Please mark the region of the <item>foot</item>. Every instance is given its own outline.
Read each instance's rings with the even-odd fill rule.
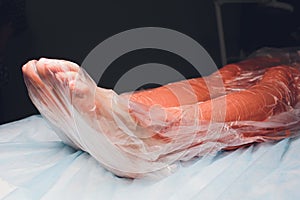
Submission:
[[[96,85],[89,77],[79,73],[81,73],[79,66],[74,63],[68,61],[43,58],[37,61],[35,60],[29,62],[22,67],[25,81],[31,95],[33,101],[39,109],[44,109],[45,105],[49,110],[53,109],[57,111],[57,108],[61,109],[70,115],[70,106],[73,105],[81,111],[87,111],[94,108],[95,91]]]

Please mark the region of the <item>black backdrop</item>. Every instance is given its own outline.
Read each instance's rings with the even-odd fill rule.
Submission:
[[[1,81],[0,90],[0,124],[23,118],[30,115],[38,113],[28,97],[21,73],[21,66],[29,60],[42,57],[61,58],[74,61],[80,64],[88,53],[99,43],[109,37],[122,31],[134,28],[151,26],[168,28],[179,31],[191,37],[200,43],[210,54],[218,66],[220,66],[220,55],[214,6],[213,0],[192,0],[188,1],[176,0],[151,0],[147,1],[133,0],[129,1],[117,0],[62,1],[56,0],[41,1],[35,0],[0,0],[0,77]],[[283,47],[299,45],[299,0],[287,1],[293,4],[295,9],[292,13],[255,4],[244,5],[236,4],[224,5],[222,9],[228,57],[231,62],[239,59],[241,50],[247,54],[258,48],[265,46]],[[187,62],[174,56],[162,51],[145,50],[132,53],[121,57],[114,62],[108,76],[100,81],[99,85],[103,87],[112,88],[124,68],[148,62],[159,62],[176,68],[183,65],[182,72],[187,78],[197,76]]]

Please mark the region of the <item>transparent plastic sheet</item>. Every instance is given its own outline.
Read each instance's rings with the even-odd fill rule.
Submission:
[[[225,66],[220,70],[207,77],[170,84],[163,88],[133,93],[129,93],[118,95],[112,90],[97,87],[95,83],[84,70],[73,63],[67,61],[48,59],[42,59],[28,62],[23,68],[25,82],[31,99],[40,112],[50,123],[64,142],[76,148],[84,150],[90,154],[105,167],[117,175],[126,177],[165,176],[171,173],[176,169],[179,160],[185,161],[197,156],[211,155],[223,149],[232,149],[255,142],[278,140],[288,137],[292,137],[300,127],[300,116],[298,107],[299,74],[297,64],[299,56],[295,50],[264,49],[259,51],[248,59],[239,63]],[[238,103],[230,108],[235,109],[240,116],[235,116],[233,111],[227,109],[226,105],[231,102],[226,96],[249,90],[254,95],[262,95],[262,99],[255,99],[265,103],[266,113],[260,116],[247,115],[251,110],[247,110],[253,103],[250,98],[247,106]],[[266,79],[265,74],[273,71],[280,79],[282,74],[286,74],[288,82],[279,79],[261,86],[266,87],[266,91],[270,91],[270,102],[264,94],[256,94],[252,91],[261,91],[254,87]],[[272,87],[278,84],[277,93]],[[271,67],[281,65],[275,69]],[[165,98],[162,94],[168,94]],[[231,120],[232,115],[235,120]]]
[[[284,63],[287,64],[299,63],[300,61],[300,47],[296,47],[280,48],[276,48],[264,47],[254,52],[250,55],[247,57],[249,58],[266,57],[271,58],[275,58],[280,60]]]

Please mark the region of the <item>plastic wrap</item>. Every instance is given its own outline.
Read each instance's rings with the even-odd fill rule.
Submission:
[[[265,49],[259,51],[248,59],[239,63],[226,65],[218,71],[207,77],[186,80],[149,90],[127,93],[119,95],[109,89],[99,88],[86,72],[76,64],[68,61],[49,59],[32,60],[23,66],[24,79],[31,99],[40,112],[51,124],[60,138],[66,143],[76,148],[84,150],[90,154],[105,167],[117,175],[136,178],[155,174],[166,175],[173,172],[176,168],[178,161],[185,161],[197,156],[203,156],[213,154],[224,149],[231,149],[256,142],[271,141],[293,136],[300,127],[299,93],[300,85],[299,81],[300,73],[297,64],[299,56],[296,51]]]

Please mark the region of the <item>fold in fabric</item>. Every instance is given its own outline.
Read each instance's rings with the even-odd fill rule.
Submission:
[[[7,188],[1,187],[1,191],[4,196],[3,200],[14,199],[28,199],[32,200],[39,199],[45,200],[58,199],[112,199],[116,200],[133,199],[164,199],[168,200],[191,199],[230,199],[234,200],[243,199],[299,199],[300,157],[300,138],[286,139],[276,143],[263,143],[252,145],[246,148],[242,148],[232,151],[220,151],[214,156],[209,156],[178,163],[178,171],[160,180],[138,179],[126,179],[117,177],[105,169],[92,157],[88,154],[79,150],[77,151],[62,143],[53,130],[41,116],[33,116],[22,120],[0,126],[0,180],[11,186]]]

